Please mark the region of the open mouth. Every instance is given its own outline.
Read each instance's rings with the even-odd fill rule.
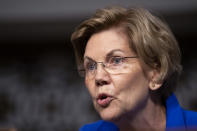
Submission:
[[[108,96],[104,94],[100,94],[102,95],[99,95],[99,99],[101,99],[102,100],[107,98]]]
[[[97,99],[97,103],[102,107],[107,107],[110,103],[112,100],[112,96],[111,96],[107,94],[102,93],[101,95],[100,93]]]

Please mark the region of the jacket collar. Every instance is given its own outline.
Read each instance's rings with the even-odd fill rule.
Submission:
[[[166,104],[166,127],[167,131],[169,129],[176,129],[174,128],[179,129],[183,129],[187,128],[185,126],[185,122],[184,118],[183,111],[180,106],[177,100],[175,95],[173,94],[167,99]]]

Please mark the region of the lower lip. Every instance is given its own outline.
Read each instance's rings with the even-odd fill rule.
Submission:
[[[98,99],[97,102],[101,107],[107,107],[113,99],[112,97],[108,97],[104,99]]]

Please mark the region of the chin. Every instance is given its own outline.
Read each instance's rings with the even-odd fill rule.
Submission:
[[[96,109],[100,116],[103,120],[112,122],[117,120],[121,117],[121,113],[122,114],[120,109],[116,107],[109,105],[109,106],[104,108],[100,107],[96,107]]]

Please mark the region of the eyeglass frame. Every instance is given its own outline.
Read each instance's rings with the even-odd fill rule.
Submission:
[[[95,62],[96,66],[95,72],[97,69],[97,67],[98,63],[101,64],[102,64],[102,65],[105,69],[107,67],[105,63],[106,62],[97,62],[98,61],[93,60],[91,60]],[[81,69],[79,70],[78,70],[81,77],[85,77],[86,75],[86,70],[85,69]],[[116,56],[114,57],[121,57],[123,59],[134,58],[138,58],[138,56],[130,56],[126,57]],[[106,69],[105,71],[107,71],[109,73]],[[83,72],[83,73],[82,74],[82,72]]]

